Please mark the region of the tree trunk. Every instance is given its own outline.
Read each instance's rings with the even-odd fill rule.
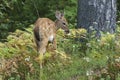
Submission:
[[[77,16],[78,20],[77,18],[78,21],[77,28],[84,28],[88,30],[89,33],[91,27],[97,31],[97,36],[101,35],[100,34],[100,31],[108,32],[113,33],[115,32],[116,26],[116,0],[78,0],[78,18]]]

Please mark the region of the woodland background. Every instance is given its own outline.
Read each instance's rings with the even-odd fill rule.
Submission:
[[[76,23],[77,12],[77,1],[75,0],[65,0],[67,1],[61,0],[62,1],[44,0],[45,1],[41,0],[1,0],[0,3],[0,32],[1,32],[0,35],[1,39],[5,38],[9,33],[7,32],[12,32],[16,30],[16,29],[20,29],[24,30],[24,28],[25,28],[29,25],[35,22],[38,17],[47,17],[53,19],[51,20],[55,20],[55,16],[54,15],[56,10],[60,10],[64,11],[69,22],[71,26],[71,27],[76,24],[75,21]]]
[[[0,80],[120,80],[120,22],[119,24],[120,18],[120,0],[117,0],[117,28],[115,33],[113,34],[107,33],[103,33],[101,32],[102,35],[100,39],[95,39],[94,36],[95,32],[94,31],[90,34],[84,29],[75,29],[77,25],[77,0],[58,0],[60,1],[54,0],[0,0]],[[47,17],[53,20],[55,20],[55,16],[54,15],[56,10],[64,11],[66,17],[69,23],[69,26],[71,35],[64,35],[64,33],[61,29],[57,33],[57,42],[58,48],[55,52],[47,51],[44,58],[43,68],[41,71],[39,68],[39,63],[34,59],[37,55],[36,49],[33,37],[33,33],[32,31],[34,22],[35,22],[38,17]]]

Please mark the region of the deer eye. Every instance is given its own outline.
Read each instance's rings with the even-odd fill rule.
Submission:
[[[66,23],[63,23],[63,25],[66,25]]]

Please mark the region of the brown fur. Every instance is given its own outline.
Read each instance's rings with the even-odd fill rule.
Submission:
[[[70,31],[69,30],[67,26],[68,25],[66,20],[63,15],[63,14],[58,11],[57,10],[56,15],[57,20],[55,22],[47,18],[38,18],[38,19],[35,24],[34,27],[33,32],[34,30],[34,35],[36,44],[37,46],[37,50],[38,52],[43,54],[44,53],[46,52],[46,48],[47,48],[49,42],[53,43],[53,49],[56,49],[57,48],[56,41],[56,33],[59,28],[62,28],[66,33]]]

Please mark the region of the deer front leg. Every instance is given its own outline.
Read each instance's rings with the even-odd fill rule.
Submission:
[[[54,37],[53,44],[53,50],[56,50],[57,49],[57,45],[56,40]]]
[[[47,48],[48,51],[52,51],[57,49],[56,38],[55,37],[51,40],[50,40],[48,45]]]

